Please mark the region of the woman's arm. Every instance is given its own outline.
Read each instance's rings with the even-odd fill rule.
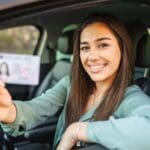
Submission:
[[[0,82],[0,121],[3,122],[7,123],[11,123],[15,120],[16,116],[16,108],[13,102],[10,94],[6,88],[5,89],[5,85],[1,80]]]
[[[103,145],[109,149],[117,149],[140,150],[142,149],[146,150],[150,149],[149,138],[150,140],[150,98],[146,95],[138,88],[133,88],[129,90],[128,90],[125,95],[123,101],[120,105],[115,113],[114,113],[116,117],[113,116],[108,119],[109,120],[103,121],[89,122],[87,126],[86,132],[88,140],[92,142],[99,143]]]
[[[69,126],[64,134],[62,139],[59,145],[57,150],[70,150],[76,143],[79,140],[87,142],[99,143],[109,149],[119,149],[124,150],[122,149],[135,150],[148,150],[150,149],[150,145],[149,141],[150,137],[150,118],[139,116],[135,116],[131,117],[118,119],[113,118],[115,117],[110,117],[110,119],[106,121],[86,122],[79,123],[81,122],[74,123]],[[81,128],[78,130],[79,126]]]
[[[86,131],[87,127],[87,123],[85,122],[76,122],[74,123],[73,123],[68,127],[63,135],[63,136],[57,148],[57,150],[71,150],[71,148],[75,145],[78,140],[87,141],[88,141]]]
[[[87,127],[86,132],[88,140],[95,143],[99,143],[103,145],[109,149],[119,149],[124,150],[122,149],[135,150],[146,150],[150,149],[150,145],[149,141],[150,137],[150,118],[134,116],[134,117],[123,118],[121,119],[116,119],[112,117],[107,121],[100,121],[89,123]]]
[[[68,150],[79,140],[87,142],[91,142],[98,143],[102,145],[103,145],[109,149],[118,149],[125,150],[123,149],[134,150],[148,150],[150,149],[150,145],[149,141],[150,137],[150,98],[138,90],[133,90],[132,92],[128,92],[128,93],[125,97],[123,102],[118,109],[118,114],[117,118],[112,116],[108,120],[104,121],[89,122],[85,122],[79,123],[81,122],[71,124],[67,129],[62,139],[58,148],[63,147],[68,148]],[[77,133],[77,130],[80,125],[80,129]],[[69,148],[64,146],[70,146]]]
[[[48,119],[48,117],[54,116],[59,110],[63,107],[66,100],[68,89],[69,79],[67,76],[60,81],[51,89],[47,90],[44,94],[29,101],[24,102],[22,101],[14,101],[17,113],[16,118],[14,122],[10,124],[2,124],[3,127],[5,131],[15,136],[21,134],[25,130],[30,129],[40,124]]]

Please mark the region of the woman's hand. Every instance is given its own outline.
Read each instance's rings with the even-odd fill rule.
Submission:
[[[16,109],[14,104],[13,103],[11,96],[8,91],[5,87],[5,85],[1,80],[0,82],[0,121],[6,123],[10,123],[14,121],[16,117]]]
[[[71,148],[75,145],[77,141],[81,140],[82,141],[87,141],[86,132],[87,123],[85,122],[75,122],[77,123],[72,123],[66,130],[64,133],[64,134],[57,148],[57,150],[71,150]]]

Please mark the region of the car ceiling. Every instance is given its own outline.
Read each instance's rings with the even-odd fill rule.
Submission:
[[[110,0],[104,1],[100,0],[97,0],[89,1],[84,2],[81,1],[77,3],[73,3],[63,6],[65,5],[53,6],[50,2],[46,4],[50,6],[45,8],[46,3],[42,5],[32,5],[28,8],[25,7],[27,7],[24,3],[24,7],[20,6],[21,7],[17,7],[18,3],[15,8],[2,10],[1,9],[2,5],[0,8],[1,11],[0,16],[1,23],[0,24],[6,23],[7,26],[7,22],[12,22],[10,21],[14,19],[17,21],[12,21],[14,25],[19,23],[20,22],[28,22],[35,23],[34,17],[35,19],[36,17],[36,22],[38,25],[38,21],[40,23],[37,18],[39,17],[39,12],[42,16],[42,20],[46,20],[47,22],[47,16],[49,17],[49,21],[54,23],[55,24],[59,23],[60,22],[66,24],[77,21],[78,22],[83,17],[89,13],[94,11],[105,12],[105,11],[110,12],[125,20],[132,20],[137,18],[141,18],[146,24],[150,24],[150,20],[148,16],[149,13],[150,15],[150,5],[142,2],[143,3],[134,3],[131,1],[118,1],[114,0],[114,1]],[[33,1],[37,3],[38,0],[27,0],[31,3]],[[19,0],[15,0],[13,1],[17,1]]]
[[[47,28],[49,32],[49,33],[54,34],[53,33],[57,36],[61,32],[63,27],[66,25],[74,23],[79,23],[83,17],[84,17],[91,12],[109,12],[114,14],[119,18],[125,22],[136,21],[138,20],[142,21],[145,25],[150,26],[150,21],[149,17],[150,11],[150,4],[147,0],[137,1],[139,2],[132,0],[128,1],[128,0],[124,1],[120,0],[80,0],[57,0],[53,1],[53,0],[49,1],[45,0],[45,1],[32,0],[35,1],[31,3],[31,0],[29,0],[30,5],[24,4],[25,5],[15,6],[10,9],[7,8],[0,11],[0,28],[5,28],[11,26],[30,24],[34,24],[38,26],[43,26]]]
[[[34,2],[38,2],[41,0],[27,0],[23,1],[17,0],[1,0],[0,3],[0,10],[4,10],[9,8],[13,8],[14,7],[23,5],[27,4],[36,3]]]

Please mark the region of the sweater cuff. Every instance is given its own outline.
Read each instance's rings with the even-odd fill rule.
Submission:
[[[21,109],[20,111],[18,105],[21,105],[19,103],[14,101],[14,104],[17,110],[16,118],[14,122],[9,124],[5,123],[1,123],[1,125],[4,131],[13,136],[17,136],[23,134],[23,133],[25,130],[25,124],[23,124],[23,117],[21,117]]]
[[[96,131],[95,127],[97,123],[98,122],[88,122],[87,128],[86,131],[87,138],[89,142],[92,142],[97,143],[97,141],[95,137],[95,133]],[[99,129],[100,131],[100,126]]]

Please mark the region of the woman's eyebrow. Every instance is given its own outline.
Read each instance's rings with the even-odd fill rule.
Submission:
[[[96,42],[106,40],[111,40],[111,38],[107,37],[101,37],[103,38],[99,38],[95,40]],[[89,43],[85,41],[82,42],[81,40],[80,45],[84,45]]]
[[[109,40],[111,40],[111,38],[107,37],[101,37],[103,38],[99,38],[94,41],[96,41]]]
[[[88,42],[80,42],[80,45],[88,44]]]

